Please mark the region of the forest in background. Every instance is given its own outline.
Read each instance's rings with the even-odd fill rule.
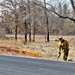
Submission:
[[[29,41],[33,40],[34,42],[35,40],[35,35],[46,35],[47,41],[49,41],[49,35],[61,35],[59,34],[66,35],[74,35],[75,33],[75,1],[73,0],[69,0],[69,2],[66,0],[51,0],[47,2],[46,0],[2,0],[4,1],[0,2],[0,14],[1,12],[0,19],[0,33],[11,34],[15,34],[15,38],[17,41],[17,36],[18,34],[22,34],[25,35],[25,41],[27,41],[27,37],[29,33]],[[31,35],[33,35],[33,38],[31,38]]]

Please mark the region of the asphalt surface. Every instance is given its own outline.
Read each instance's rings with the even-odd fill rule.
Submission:
[[[0,75],[75,75],[75,63],[61,62],[57,61],[45,60],[30,58],[16,57],[8,56],[0,55]]]

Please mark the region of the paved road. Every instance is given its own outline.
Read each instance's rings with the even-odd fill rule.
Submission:
[[[26,58],[18,57],[6,56],[0,55],[0,75],[75,75],[75,63],[60,62],[56,61],[43,60],[39,59]]]

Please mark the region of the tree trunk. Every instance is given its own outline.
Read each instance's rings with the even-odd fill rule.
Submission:
[[[27,26],[26,19],[24,24],[25,26],[25,43],[27,43],[27,31],[28,27]]]
[[[33,40],[35,43],[35,24],[36,26],[35,19],[36,15],[35,12],[36,13],[35,9],[35,5],[33,5],[34,16],[33,14],[34,19],[33,28]],[[35,0],[32,1],[35,2],[37,1]],[[34,4],[35,3],[33,3],[33,4]]]
[[[29,24],[28,22],[29,26],[29,42],[31,42],[31,28],[30,17],[30,1],[28,0],[28,6],[29,18]]]
[[[17,32],[18,26],[16,24],[15,33],[15,39],[17,42]]]
[[[33,40],[35,43],[35,23],[34,21],[33,32]]]
[[[48,17],[46,9],[46,1],[44,0],[45,10],[45,15],[46,19],[45,20],[47,27],[47,42],[49,42],[49,27],[48,23],[49,25],[48,21]]]
[[[72,0],[70,0],[74,13],[75,15],[75,8],[74,1]]]
[[[14,22],[16,23],[15,32],[15,39],[17,42],[17,35],[18,23],[18,16],[19,15],[15,14],[16,19],[15,17],[16,21]]]

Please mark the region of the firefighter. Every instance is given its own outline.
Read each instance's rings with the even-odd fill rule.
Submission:
[[[59,38],[58,49],[58,59],[60,56],[62,52],[62,57],[64,61],[67,61],[68,56],[69,52],[69,44],[67,40],[63,39],[64,38],[60,36]]]

